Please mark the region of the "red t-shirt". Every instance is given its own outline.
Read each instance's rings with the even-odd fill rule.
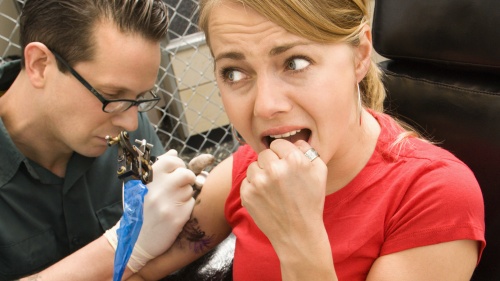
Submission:
[[[400,146],[390,146],[402,130],[389,115],[371,112],[377,119],[382,129],[374,152],[366,166],[352,181],[340,190],[326,197],[324,212],[324,223],[328,233],[336,272],[339,280],[365,280],[374,261],[380,256],[417,247],[455,240],[466,239],[481,241],[480,254],[485,247],[484,232],[484,207],[480,188],[473,174],[467,166],[450,153],[443,149],[415,138],[409,138]],[[279,260],[267,237],[261,232],[247,212],[241,205],[240,194],[240,184],[245,177],[248,165],[257,159],[257,154],[247,145],[243,145],[233,156],[233,185],[225,205],[225,216],[233,229],[236,239],[233,274],[234,281],[281,280]]]

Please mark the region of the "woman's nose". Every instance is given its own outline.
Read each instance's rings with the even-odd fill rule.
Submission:
[[[255,87],[254,116],[266,119],[271,119],[278,114],[290,111],[292,107],[291,101],[286,91],[286,87],[279,78],[272,75],[267,76],[262,76],[257,78],[257,82]]]

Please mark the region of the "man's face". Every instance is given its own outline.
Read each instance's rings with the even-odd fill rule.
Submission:
[[[95,33],[96,42],[94,58],[90,61],[80,62],[72,67],[106,99],[136,99],[141,95],[153,88],[156,80],[160,61],[159,43],[147,40],[136,34],[123,34],[110,23],[102,23],[97,26]],[[137,130],[138,122],[138,112],[135,106],[122,113],[106,113],[102,111],[102,103],[71,74],[67,72],[58,74],[51,85],[49,98],[52,105],[47,114],[49,119],[47,123],[56,140],[60,141],[62,147],[89,157],[100,156],[107,149],[106,136],[117,136],[121,130],[132,131]]]

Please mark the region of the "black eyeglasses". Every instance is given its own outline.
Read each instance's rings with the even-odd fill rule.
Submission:
[[[159,102],[160,98],[156,95],[154,91],[148,91],[137,100],[121,99],[109,100],[105,98],[92,86],[79,74],[57,53],[51,50],[57,60],[63,64],[79,82],[80,82],[96,97],[101,101],[103,105],[102,110],[107,113],[114,113],[123,112],[127,110],[133,106],[137,106],[139,112],[145,112],[151,109]]]

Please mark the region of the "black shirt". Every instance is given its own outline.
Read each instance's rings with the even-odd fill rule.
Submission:
[[[122,182],[117,177],[117,146],[110,148],[100,157],[90,158],[74,153],[69,162],[65,177],[61,178],[23,156],[13,143],[1,119],[0,121],[0,280],[12,280],[38,272],[77,250],[102,235],[104,231],[112,227],[120,219],[122,212]],[[130,133],[130,140],[144,139],[153,144],[152,155],[157,156],[163,154],[164,150],[146,115],[142,112],[139,116],[139,130]]]

